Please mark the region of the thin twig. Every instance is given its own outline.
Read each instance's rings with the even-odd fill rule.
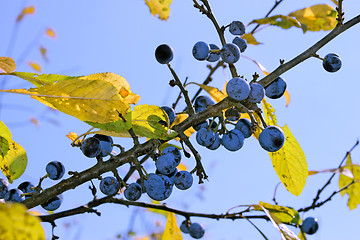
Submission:
[[[273,6],[266,15],[265,18],[269,16],[273,10],[275,10],[276,7],[280,5],[279,4],[284,0],[279,0],[274,2],[276,3],[273,5]],[[256,30],[257,30],[260,25],[258,23],[250,33],[253,34],[254,34]]]

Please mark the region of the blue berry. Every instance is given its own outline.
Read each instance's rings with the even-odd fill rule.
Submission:
[[[235,128],[236,129],[240,130],[243,134],[245,138],[247,138],[251,136],[252,135],[251,126],[252,126],[251,121],[245,118],[242,118],[236,123]]]
[[[90,158],[93,158],[98,156],[103,153],[102,152],[100,140],[94,137],[89,137],[82,142],[81,149],[84,155]]]
[[[124,194],[125,198],[130,201],[137,201],[141,196],[142,192],[142,188],[140,184],[136,183],[132,183],[125,189]]]
[[[201,224],[197,223],[191,223],[191,226],[190,224],[189,230],[190,236],[196,239],[199,239],[203,237],[205,232],[205,230],[203,226]]]
[[[226,91],[229,97],[235,100],[240,101],[244,100],[248,98],[250,93],[250,86],[247,81],[241,78],[237,77],[232,79],[231,79],[226,86]]]
[[[103,178],[100,183],[100,190],[103,194],[108,195],[113,195],[117,193],[119,191],[120,185],[116,178],[114,177],[109,176],[104,178]]]
[[[264,97],[265,95],[265,91],[264,87],[260,84],[256,83],[252,83],[251,85],[250,83],[250,92],[249,96],[247,100],[252,103],[260,103]]]
[[[30,189],[36,187],[31,183],[28,181],[26,181],[22,183],[18,186],[18,189],[22,191],[24,193],[36,193],[35,190]],[[28,198],[32,196],[33,195],[25,195],[25,198]]]
[[[238,46],[232,43],[226,43],[221,50],[220,55],[223,61],[230,64],[236,63],[240,58],[240,50]]]
[[[173,125],[172,124],[175,120],[175,113],[174,109],[166,106],[162,106],[161,108],[165,111],[168,117],[169,121],[169,125]]]
[[[265,88],[265,95],[270,98],[272,99],[276,99],[281,97],[284,93],[286,89],[287,85],[285,81],[285,80],[280,77],[277,78],[267,86]]]
[[[162,152],[162,154],[172,154],[174,156],[175,160],[177,163],[178,164],[180,163],[181,159],[181,153],[179,149],[173,146],[169,146],[169,147],[164,148]]]
[[[193,46],[192,53],[195,58],[196,59],[201,61],[205,60],[209,57],[210,51],[210,46],[206,43],[202,41],[199,41]]]
[[[175,171],[176,167],[178,166],[180,162],[177,162],[174,155],[167,153],[169,154],[164,154],[159,156],[155,162],[156,168],[161,174],[165,174],[166,175],[171,173]]]
[[[0,179],[0,199],[3,199],[8,191],[8,189],[9,183],[4,179]]]
[[[193,178],[191,173],[187,171],[181,171],[177,173],[174,178],[174,183],[177,188],[181,190],[185,190],[190,188],[192,186],[193,182]]]
[[[239,47],[241,53],[245,51],[247,47],[247,43],[246,40],[239,37],[235,37],[232,42],[233,43]]]
[[[50,179],[54,180],[58,180],[63,177],[63,176],[65,172],[65,168],[63,164],[61,162],[57,161],[51,161],[53,162],[49,162],[46,167],[46,171]]]
[[[209,125],[209,121],[207,120],[204,121],[196,124],[192,127],[197,131],[198,131],[202,128],[207,128]]]
[[[104,135],[99,134],[95,134],[93,137],[98,139],[99,141],[100,139],[101,155],[102,157],[106,157],[107,156],[112,152],[113,148],[112,143],[113,145],[113,141],[112,137]]]
[[[209,146],[206,147],[211,150],[215,150],[219,148],[222,143],[222,140],[219,134],[217,133],[215,133],[215,139],[213,143]]]
[[[53,211],[57,209],[61,206],[62,202],[62,197],[60,196],[56,196],[46,202],[40,205],[46,210],[49,211]]]
[[[141,186],[142,190],[142,193],[145,193],[146,192],[145,187],[143,187],[142,183],[141,178],[139,178],[136,180],[136,184],[137,183]]]
[[[191,222],[189,220],[185,220],[181,223],[180,228],[181,232],[188,234],[190,230],[190,228]]]
[[[234,108],[230,108],[225,111],[225,116],[228,121],[236,121],[240,118],[240,114],[239,111],[238,111]]]
[[[152,173],[148,174],[148,178],[144,183],[146,191],[146,192],[150,198],[157,201],[161,201],[166,199],[171,195],[173,187],[172,181],[168,177],[164,175],[160,175]]]
[[[241,35],[245,34],[245,25],[240,21],[234,21],[230,24],[229,31],[230,33],[234,35]]]
[[[341,68],[342,64],[341,58],[336,54],[332,53],[330,53],[326,55],[323,60],[323,66],[326,71],[331,72],[335,72],[339,70]]]
[[[220,58],[220,54],[218,53],[211,53],[211,51],[207,59],[206,60],[210,62],[215,62],[219,60]],[[220,50],[220,49],[217,45],[213,44],[209,44],[210,48],[210,50]]]
[[[317,232],[319,226],[316,218],[311,217],[307,217],[303,222],[301,226],[301,230],[305,233],[311,235]]]
[[[285,142],[285,135],[282,129],[276,126],[268,126],[261,132],[258,139],[261,146],[261,147],[267,151],[272,152],[279,151],[277,150],[281,149]]]
[[[244,136],[242,132],[237,129],[234,129],[226,133],[222,136],[222,144],[227,150],[232,151],[236,151],[240,149],[243,146],[244,142]]]
[[[25,200],[25,197],[21,195],[24,193],[20,190],[18,189],[12,189],[10,190],[5,194],[4,199],[7,202],[21,202]]]
[[[210,105],[216,104],[214,103],[216,102],[209,97],[207,96],[198,96],[195,100],[194,105],[196,114],[204,110]]]
[[[155,51],[155,57],[157,61],[161,64],[166,64],[172,61],[173,57],[173,51],[171,47],[165,44],[162,44],[158,46]]]
[[[214,131],[210,129],[205,128],[201,128],[196,134],[196,140],[199,145],[207,147],[211,146],[214,142],[216,138],[215,135]]]

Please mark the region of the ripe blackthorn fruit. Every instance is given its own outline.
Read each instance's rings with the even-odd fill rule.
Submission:
[[[9,184],[7,180],[3,179],[0,179],[0,199],[3,199],[4,198],[6,193],[8,192],[8,188]]]
[[[240,118],[240,114],[239,111],[238,111],[234,108],[230,108],[225,111],[225,116],[228,121],[236,121]]]
[[[151,173],[147,176],[148,178],[144,183],[146,192],[150,198],[157,201],[161,201],[166,199],[171,195],[173,187],[172,181],[167,176],[158,174]]]
[[[112,152],[113,148],[112,143],[113,145],[113,140],[111,136],[108,136],[100,134],[96,134],[92,137],[99,139],[97,140],[100,140],[101,154],[102,157],[106,157],[107,156]]]
[[[166,64],[172,61],[173,57],[173,51],[171,47],[165,44],[162,44],[158,46],[155,51],[155,57],[157,61],[161,64]]]
[[[190,227],[189,228],[189,232],[191,236],[192,237],[196,239],[199,239],[203,237],[205,232],[205,230],[203,226],[204,225],[202,225],[198,223],[191,223]]]
[[[62,197],[60,196],[55,196],[55,197],[40,205],[46,210],[49,211],[53,211],[57,209],[61,206],[62,201]]]
[[[21,202],[25,200],[25,197],[21,195],[24,193],[20,190],[18,189],[11,189],[5,194],[4,199],[7,202]]]
[[[204,110],[210,105],[216,104],[215,103],[215,101],[210,98],[211,97],[201,95],[196,98],[194,104],[195,112],[198,113]]]
[[[229,97],[235,100],[240,101],[244,100],[248,98],[250,93],[250,86],[247,81],[241,78],[237,77],[232,79],[231,79],[226,86],[226,91]]]
[[[277,78],[267,86],[265,88],[265,95],[270,98],[272,99],[276,99],[281,97],[284,93],[286,89],[287,85],[285,80],[280,77]]]
[[[240,50],[238,46],[232,43],[226,43],[221,50],[220,55],[223,61],[230,64],[236,63],[240,58]]]
[[[207,59],[206,60],[210,62],[215,62],[219,60],[220,58],[220,54],[218,53],[211,53],[211,51]],[[210,50],[220,50],[220,49],[217,45],[213,44],[209,44],[210,48]]]
[[[282,129],[276,126],[268,126],[261,132],[258,139],[261,146],[261,147],[267,151],[272,152],[279,151],[277,150],[281,149],[285,142],[285,135]]]
[[[236,151],[240,149],[243,146],[244,142],[244,136],[242,132],[237,129],[234,129],[226,133],[222,136],[222,144],[227,150],[232,151]]]
[[[174,109],[166,106],[162,106],[161,108],[167,113],[169,121],[169,125],[171,125],[175,120],[175,113]]]
[[[251,88],[249,96],[247,100],[252,103],[260,103],[264,97],[265,95],[265,91],[264,87],[260,84],[256,83],[252,83],[251,85],[250,83],[250,88]]]
[[[245,51],[247,47],[247,43],[246,40],[239,37],[235,37],[232,42],[233,43],[239,47],[241,53]]]
[[[189,233],[190,229],[191,222],[189,220],[185,220],[181,223],[180,228],[180,229],[183,233],[187,233],[185,234]]]
[[[341,58],[336,54],[332,53],[330,53],[326,55],[323,60],[323,66],[326,71],[331,72],[335,72],[339,70],[341,68],[342,64]]]
[[[36,186],[33,185],[33,184],[28,181],[26,181],[22,183],[18,186],[18,189],[22,191],[24,193],[35,193],[35,190],[30,189]],[[25,198],[28,198],[32,196],[33,195],[25,195]]]
[[[125,189],[124,194],[125,198],[130,201],[136,201],[141,197],[142,191],[141,185],[137,183],[132,183]]]
[[[63,177],[63,176],[65,172],[65,168],[63,164],[61,162],[57,161],[51,161],[53,162],[49,162],[46,167],[46,171],[50,179],[54,180],[58,180]]]
[[[104,178],[103,178],[100,183],[100,190],[103,194],[108,195],[113,195],[117,193],[119,191],[120,185],[116,178],[114,177],[109,176]]]
[[[214,131],[210,129],[205,128],[201,128],[196,134],[196,140],[199,145],[207,147],[211,146],[214,142],[216,138],[215,135]]]
[[[202,41],[199,41],[193,46],[192,53],[195,58],[196,59],[201,61],[205,60],[209,57],[210,51],[210,46],[206,43]]]
[[[102,153],[101,145],[100,140],[94,137],[89,137],[84,140],[81,145],[81,149],[84,155],[90,158],[92,158],[96,157]]]
[[[230,24],[229,31],[230,33],[234,35],[241,35],[245,34],[245,25],[240,21],[234,21]]]
[[[175,175],[174,179],[174,183],[177,188],[181,190],[185,190],[190,188],[192,186],[193,182],[193,178],[191,173],[187,171],[180,171]]]
[[[179,164],[181,160],[181,153],[179,149],[173,146],[169,146],[169,147],[164,148],[162,152],[162,154],[172,154],[174,157],[176,162]]]
[[[180,163],[175,160],[175,156],[172,154],[163,154],[158,157],[155,163],[156,167],[156,168],[161,174],[165,174],[166,175],[172,173]]]
[[[301,225],[301,230],[305,233],[311,235],[317,232],[319,226],[316,218],[311,217],[307,217],[303,222]]]
[[[217,133],[215,133],[215,139],[213,143],[209,146],[206,147],[211,150],[215,150],[219,148],[222,143],[222,140],[219,134]]]
[[[245,138],[247,138],[251,136],[252,135],[251,126],[252,126],[251,121],[245,118],[240,118],[242,119],[239,119],[235,126],[235,130],[236,129],[240,130],[243,134]]]

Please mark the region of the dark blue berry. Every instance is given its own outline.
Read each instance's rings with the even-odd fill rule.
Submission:
[[[155,57],[157,61],[161,64],[166,64],[172,61],[173,57],[173,51],[171,47],[165,44],[162,44],[158,46],[155,51]]]
[[[63,177],[63,176],[65,172],[65,168],[63,164],[61,162],[57,161],[51,161],[53,162],[49,162],[46,167],[46,171],[50,179],[54,180],[58,180]]]

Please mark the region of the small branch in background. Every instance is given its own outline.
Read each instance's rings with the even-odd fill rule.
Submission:
[[[312,202],[311,206],[315,206],[317,202],[320,198],[320,196],[324,189],[329,185],[336,174],[335,172],[334,172],[329,179],[322,188],[318,190],[316,197],[313,200],[313,204]],[[348,151],[346,153],[344,157],[338,167],[339,168],[341,167],[349,155],[359,144],[359,140],[357,140],[353,147]]]
[[[277,204],[278,206],[278,202],[276,200],[276,196],[278,188],[281,184],[281,182],[279,182],[276,186],[274,192],[273,199],[272,199],[276,206]]]
[[[195,111],[192,105],[191,101],[189,97],[188,92],[184,87],[181,82],[177,75],[168,62],[167,65],[173,76],[175,80],[175,84],[180,88],[181,92],[183,95],[184,96],[188,111],[190,117],[191,116],[195,114]]]
[[[338,13],[337,19],[338,23],[338,25],[341,25],[339,26],[343,25],[344,17],[344,13],[342,9],[343,1],[344,0],[339,0],[338,3],[338,7],[336,7],[336,9]]]
[[[176,107],[181,98],[182,94],[182,92],[180,91],[178,96],[175,102],[173,103],[172,108],[175,110]],[[188,78],[187,76],[183,84],[183,86],[185,86],[187,82]]]
[[[268,239],[264,233],[251,221],[247,218],[245,217],[246,220],[260,233],[264,239],[268,240]]]
[[[132,128],[131,127],[128,131],[132,138],[135,146],[140,145],[138,138]],[[118,111],[117,111],[119,115],[119,116],[123,121],[125,124],[127,121],[122,114]]]
[[[269,16],[273,11],[274,9],[275,11],[275,8],[279,6],[279,4],[284,0],[277,0],[274,5],[265,16],[265,18]],[[260,25],[258,23],[250,33],[253,34],[254,34],[256,30],[257,30]]]

